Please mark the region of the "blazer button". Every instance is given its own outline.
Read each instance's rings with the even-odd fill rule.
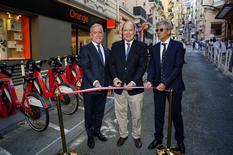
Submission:
[[[127,67],[125,67],[125,70],[127,70]]]

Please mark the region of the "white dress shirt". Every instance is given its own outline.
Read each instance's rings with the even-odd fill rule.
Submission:
[[[100,49],[103,57],[104,65],[105,63],[105,58],[104,49],[102,45],[103,44],[99,44],[100,45]],[[94,42],[93,40],[92,42],[94,45],[98,53],[98,45],[97,47],[98,44]]]
[[[129,42],[125,40],[124,39],[125,49],[125,54],[126,56],[128,46],[127,43],[131,44],[130,45],[130,50],[132,45],[132,44],[134,40],[132,40]],[[133,81],[130,82],[134,85],[132,86],[136,86],[136,83]],[[129,54],[129,53],[128,52],[128,54]]]
[[[130,50],[133,42],[133,40],[129,42],[125,40],[124,42],[125,44],[125,56],[127,51],[128,46],[127,43],[131,44],[130,45]]]
[[[166,43],[166,51],[170,41],[170,36],[165,42],[160,41],[160,60],[162,64],[162,57],[164,48],[165,47],[161,44]]]
[[[100,44],[100,49],[103,57],[104,65],[105,63],[105,58],[104,49],[102,45],[100,43],[99,46]],[[98,45],[97,47],[98,44],[93,41],[92,42],[94,45],[97,51],[98,52]],[[96,83],[100,81],[96,80],[93,82],[93,86],[95,86]],[[98,54],[99,54],[100,53],[98,53]]]

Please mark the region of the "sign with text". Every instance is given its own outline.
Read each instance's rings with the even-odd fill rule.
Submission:
[[[83,23],[88,23],[89,19],[89,17],[80,13],[73,9],[70,9],[69,12],[69,17],[74,20],[76,20]]]

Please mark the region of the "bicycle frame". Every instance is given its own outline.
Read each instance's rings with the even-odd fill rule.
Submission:
[[[12,79],[7,75],[0,73],[0,78],[2,83],[1,86],[1,91],[2,89],[5,93],[9,101],[10,99],[14,106],[12,112],[9,114],[7,111],[6,107],[1,105],[1,110],[2,108],[1,112],[0,110],[2,118],[3,117],[8,117],[8,116],[16,114],[16,110],[20,110],[22,113],[26,114],[26,115],[31,113],[32,112],[30,106],[29,107],[29,102],[27,97],[28,93],[32,92],[32,85],[30,84],[30,80],[26,87],[23,88],[23,95],[21,101],[19,100],[17,95],[16,92],[15,87],[14,87]],[[41,103],[37,102],[31,102],[31,106],[32,105],[39,107],[45,107],[45,109],[48,105],[47,104],[43,105]],[[2,99],[1,102],[2,103],[3,103]],[[23,101],[27,100],[26,101],[26,102]],[[22,66],[21,67],[22,69]]]
[[[47,88],[40,71],[41,70],[35,69],[33,72],[32,78],[38,79],[36,80],[38,81],[34,80],[33,84],[39,94],[42,95],[47,99],[56,98],[55,94],[56,89],[57,89],[58,92],[56,92],[57,93],[61,94],[61,92],[58,86],[59,84],[58,80],[54,80],[57,78],[57,73],[52,71],[52,68],[49,68],[48,71],[49,84],[49,88]],[[62,77],[63,82],[67,81],[64,74],[61,74],[61,79]],[[64,99],[62,95],[59,96],[59,97],[62,102]],[[39,64],[36,64],[42,66],[41,60],[38,60]],[[56,69],[62,69],[60,68],[56,67],[58,68]],[[40,89],[41,87],[41,91]]]
[[[65,58],[65,64],[66,78],[68,82],[69,83],[74,86],[78,90],[80,90],[82,80],[83,72],[83,70],[76,64],[78,63],[75,56],[69,56]],[[71,57],[69,58],[73,60],[69,60],[73,64],[68,64],[67,62],[67,58],[69,57]]]
[[[72,66],[67,65],[66,68],[66,77],[69,83],[76,87],[77,90],[80,90],[82,79],[83,72],[81,68],[76,64],[72,64]]]

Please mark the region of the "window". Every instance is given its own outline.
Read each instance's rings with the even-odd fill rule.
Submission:
[[[217,36],[221,36],[222,34],[222,23],[211,23],[211,33],[212,31],[214,35],[215,34]]]
[[[89,31],[81,29],[76,28],[72,28],[72,54],[77,54],[82,46],[86,44],[91,42],[91,40],[90,36]]]
[[[29,23],[29,17],[24,16],[7,12],[1,12],[0,10],[0,60],[25,59],[30,59],[30,42]]]

